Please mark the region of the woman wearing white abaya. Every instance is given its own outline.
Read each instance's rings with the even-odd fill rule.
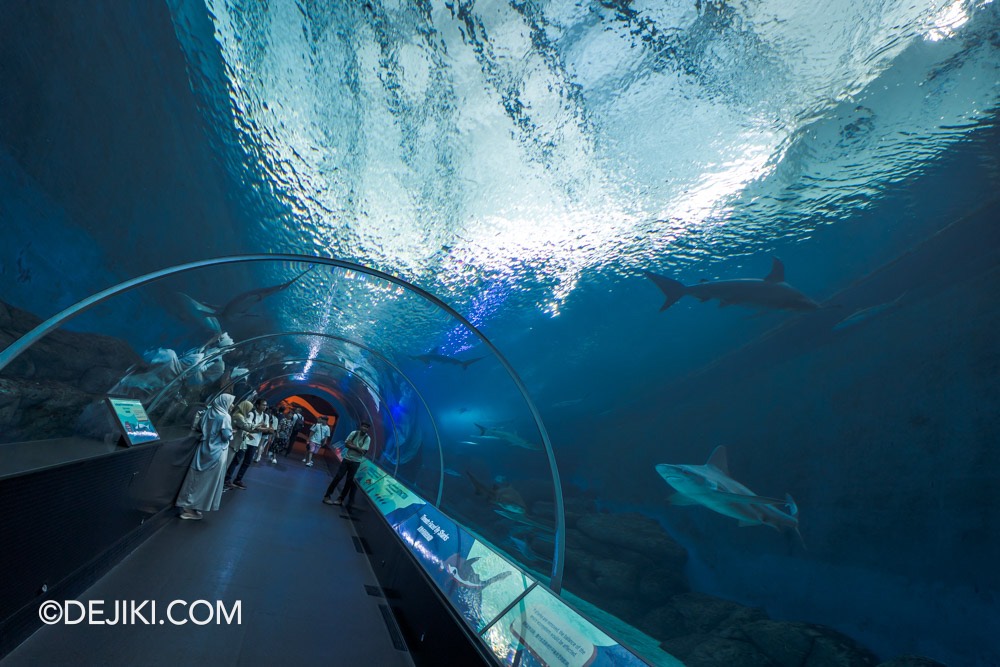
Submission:
[[[203,417],[201,423],[202,438],[181,488],[176,505],[182,509],[180,519],[203,519],[202,511],[213,511],[219,508],[222,494],[226,468],[225,461],[229,442],[233,436],[232,421],[229,412],[236,397],[230,394],[222,394],[213,401]]]

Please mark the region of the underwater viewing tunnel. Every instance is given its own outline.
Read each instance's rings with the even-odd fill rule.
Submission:
[[[785,0],[343,3],[205,0],[69,3],[0,2],[0,489],[4,584],[0,588],[0,664],[314,664],[689,665],[693,667],[1000,666],[1000,448],[1000,4],[994,0],[834,1],[819,9]]]

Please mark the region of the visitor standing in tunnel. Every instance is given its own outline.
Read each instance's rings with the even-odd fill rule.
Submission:
[[[229,443],[233,436],[232,422],[229,412],[235,398],[232,394],[222,394],[215,399],[202,417],[200,423],[201,439],[179,493],[176,506],[181,508],[180,519],[203,519],[202,512],[218,510],[223,490],[223,485],[226,468],[225,461]]]
[[[318,452],[321,447],[328,445],[331,435],[331,430],[327,422],[328,418],[321,414],[311,429],[307,446],[307,457],[303,459],[307,467],[312,467],[314,455]]]
[[[301,407],[295,407],[290,417],[292,421],[290,433],[288,440],[288,445],[286,449],[285,456],[287,457],[294,448],[298,435],[304,426],[305,422]]]
[[[254,459],[262,436],[273,431],[267,424],[265,411],[268,403],[263,399],[258,399],[253,405],[246,401],[242,402],[233,417],[233,425],[242,432],[242,441],[227,470],[225,481],[225,489],[235,488],[246,489],[243,479],[247,470]]]
[[[272,454],[287,454],[290,447],[291,439],[290,441],[293,422],[291,411],[285,406],[278,407],[278,424],[274,442],[272,446]]]
[[[369,422],[362,422],[358,429],[349,434],[345,441],[344,455],[337,473],[324,494],[323,503],[333,505],[342,505],[347,498],[346,508],[350,508],[353,504],[356,488],[354,477],[371,444],[370,427]],[[336,501],[330,499],[340,480],[346,477],[342,491]]]

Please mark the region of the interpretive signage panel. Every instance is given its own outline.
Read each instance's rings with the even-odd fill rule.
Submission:
[[[397,527],[398,532],[431,577],[465,620],[476,632],[480,631],[529,587],[534,581],[431,505],[426,505]]]
[[[502,618],[485,632],[482,638],[504,665],[518,664],[523,667],[605,667],[642,666],[646,663],[599,630],[546,589],[536,586]]]
[[[411,516],[420,509],[426,505],[426,501],[405,487],[387,473],[368,484],[363,484],[361,488],[369,495],[374,505],[385,517],[388,523],[394,528]]]
[[[367,459],[363,459],[360,464],[358,470],[355,475],[355,482],[360,488],[364,489],[370,487],[377,480],[386,475],[387,473]]]
[[[107,397],[106,401],[120,429],[124,442],[128,446],[158,440],[159,436],[140,401],[136,399]]]

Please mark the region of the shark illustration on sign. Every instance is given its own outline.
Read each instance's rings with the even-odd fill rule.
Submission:
[[[726,450],[723,445],[714,449],[706,465],[682,465],[660,464],[655,466],[656,471],[677,493],[670,500],[673,505],[701,505],[718,513],[737,519],[740,526],[768,525],[778,530],[792,529],[801,537],[798,528],[798,509],[791,495],[787,494],[784,500],[759,496],[729,476]]]
[[[704,281],[695,285],[687,286],[676,280],[647,271],[643,274],[656,284],[666,296],[666,300],[660,311],[666,310],[683,296],[692,296],[704,302],[714,299],[718,300],[721,307],[740,305],[765,309],[803,311],[814,310],[820,307],[818,303],[785,282],[783,262],[774,257],[771,272],[763,279],[738,279],[714,281]]]

